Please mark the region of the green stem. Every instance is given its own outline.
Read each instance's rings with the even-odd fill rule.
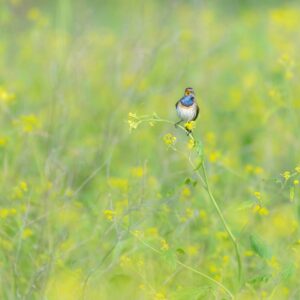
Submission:
[[[205,167],[204,162],[202,162],[201,167],[204,177],[204,184],[203,186],[207,192],[212,203],[224,227],[233,243],[236,255],[237,262],[238,266],[238,273],[239,281],[241,284],[242,276],[242,262],[238,243],[236,238],[232,232],[223,215],[221,210],[212,193],[208,180]],[[147,121],[160,122],[166,123],[173,124],[173,122],[165,119],[162,119],[157,116],[153,117],[143,116],[143,118],[139,121],[143,122]],[[190,138],[196,143],[200,143],[194,137],[192,133],[189,133]],[[186,132],[186,130],[184,126],[178,125],[177,127]],[[198,174],[202,181],[203,181],[202,177],[199,171],[199,169],[197,174]],[[198,154],[201,158],[202,154],[199,153]],[[191,165],[193,165],[191,161],[190,160]]]
[[[205,167],[204,162],[203,162],[201,166],[203,172],[205,184],[206,184],[206,190],[213,205],[224,227],[233,243],[235,250],[238,266],[238,272],[239,282],[241,282],[242,274],[242,264],[241,257],[239,249],[239,245],[238,245],[236,237],[235,237],[225,219],[218,204],[215,199],[211,191],[207,176]]]
[[[234,297],[232,293],[221,283],[213,278],[202,272],[181,262],[180,260],[176,259],[176,263],[177,263],[182,266],[182,267],[195,273],[210,281],[224,290],[224,292],[228,294],[231,298],[232,299],[234,299]],[[160,255],[162,254],[162,251],[160,251],[149,244],[137,236],[133,234],[140,242],[153,251]]]

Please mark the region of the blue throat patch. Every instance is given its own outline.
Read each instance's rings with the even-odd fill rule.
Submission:
[[[194,101],[194,96],[190,95],[187,95],[180,99],[181,104],[185,106],[189,106],[193,105]]]

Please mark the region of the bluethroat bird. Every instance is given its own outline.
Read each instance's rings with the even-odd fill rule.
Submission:
[[[175,125],[175,127],[179,124],[184,121],[185,122],[195,121],[197,119],[199,112],[199,107],[197,103],[196,104],[195,94],[193,88],[189,87],[185,89],[184,95],[176,104],[176,108],[178,116],[180,119]],[[190,134],[191,130],[186,129],[188,134]]]

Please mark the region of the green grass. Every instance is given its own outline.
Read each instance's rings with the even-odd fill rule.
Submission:
[[[0,4],[0,285],[0,299],[47,299],[51,300],[98,299],[198,300],[203,299],[299,299],[300,225],[299,187],[300,173],[299,141],[300,113],[299,61],[300,55],[299,20],[300,6],[294,1],[203,1],[104,1],[32,1],[10,0]],[[182,129],[172,126],[177,120],[175,104],[187,86],[194,87],[201,111],[194,130],[195,146]]]

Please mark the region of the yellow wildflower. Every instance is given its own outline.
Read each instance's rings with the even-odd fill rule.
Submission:
[[[0,210],[0,218],[3,219],[7,218],[7,217],[9,214],[9,209],[5,208],[1,209]]]
[[[254,256],[254,252],[250,250],[246,250],[244,253],[245,256],[249,257]]]
[[[160,244],[161,242],[161,248],[160,249],[164,251],[168,250],[169,249],[169,245],[165,239],[161,239]]]
[[[255,167],[254,172],[255,174],[259,175],[264,173],[264,169],[261,167]]]
[[[189,149],[193,149],[195,146],[195,140],[193,139],[189,139],[188,143],[187,144],[187,148]]]
[[[142,167],[136,167],[131,169],[131,174],[135,177],[142,177],[144,174],[144,168]]]
[[[103,212],[106,219],[110,221],[112,221],[114,218],[116,214],[116,212],[112,210],[107,210],[109,209],[105,210],[103,211],[105,212]]]
[[[154,300],[167,300],[166,295],[162,292],[157,292],[154,297]]]
[[[167,146],[172,146],[174,145],[176,141],[176,137],[174,136],[170,133],[166,134],[163,138],[164,142]]]
[[[287,180],[291,177],[291,173],[289,171],[285,171],[282,175],[285,180]]]
[[[228,239],[228,233],[224,231],[218,231],[216,234],[216,236],[219,240]]]
[[[5,146],[7,143],[7,138],[3,137],[0,137],[0,147],[5,147]]]
[[[120,265],[123,267],[129,266],[130,265],[132,261],[131,258],[125,255],[122,255],[120,258]]]
[[[196,123],[194,121],[190,121],[190,122],[185,123],[184,127],[188,130],[191,131],[195,128],[196,128]]]
[[[27,18],[32,21],[37,21],[41,16],[41,14],[38,8],[33,7],[33,8],[30,9],[27,13]]]
[[[213,273],[217,273],[218,272],[218,268],[213,264],[212,263],[209,267],[210,272]]]
[[[226,265],[228,264],[229,260],[229,256],[225,255],[223,257],[223,264]]]
[[[192,256],[196,256],[198,253],[198,247],[194,245],[189,245],[188,247],[187,245],[186,253],[187,251],[188,255]]]
[[[7,104],[9,104],[15,99],[15,95],[11,93],[10,93],[5,89],[2,87],[0,87],[0,103]]]
[[[299,179],[298,181],[297,179],[293,181],[294,186],[295,185],[299,185]]]
[[[205,210],[201,209],[199,212],[199,216],[202,221],[206,221],[207,219],[207,214]]]
[[[136,114],[131,112],[129,112],[128,115],[128,121],[127,121],[129,126],[129,130],[131,131],[137,128],[140,122]]]
[[[193,217],[194,215],[194,213],[192,209],[190,208],[186,208],[185,213],[186,217],[189,219]]]
[[[261,200],[261,193],[258,191],[256,191],[252,194],[259,200]]]
[[[20,181],[18,185],[14,187],[12,194],[12,198],[15,199],[19,199],[23,198],[24,194],[24,193],[28,192],[28,186],[26,182],[24,181]]]
[[[21,181],[19,184],[20,189],[25,192],[29,191],[28,190],[28,186],[26,182],[25,181]]]
[[[184,198],[188,198],[191,194],[191,193],[190,189],[186,186],[182,189],[181,194],[181,196]]]
[[[248,164],[245,166],[245,171],[248,173],[252,173],[254,169],[254,167],[252,165]]]
[[[134,230],[130,233],[134,234],[132,235],[138,238],[142,238],[144,235],[143,231],[139,230]]]
[[[147,234],[151,236],[158,236],[158,229],[155,227],[151,227],[147,229]]]
[[[260,205],[255,205],[253,208],[253,212],[256,213],[257,213],[263,216],[264,215],[268,215],[269,213],[268,209],[264,207],[263,207]]]
[[[40,122],[38,118],[33,114],[29,114],[31,115],[24,115],[22,116],[18,119],[13,122],[13,124],[20,128],[24,133],[29,133],[34,131],[40,128]]]
[[[33,231],[29,228],[25,228],[22,233],[22,239],[26,239],[32,236],[33,235]]]
[[[118,189],[124,192],[127,192],[128,188],[128,180],[126,179],[114,177],[112,177],[108,179],[108,182],[110,186]]]
[[[221,153],[218,151],[214,151],[210,153],[209,156],[209,161],[213,163],[217,161],[221,156]]]

